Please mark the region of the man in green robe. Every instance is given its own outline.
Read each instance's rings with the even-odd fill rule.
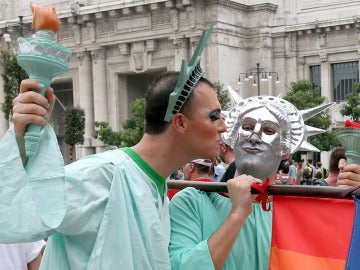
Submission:
[[[213,27],[213,22],[208,30],[204,31],[192,58],[187,67],[184,60],[180,73],[174,72],[164,73],[149,85],[145,97],[146,102],[144,135],[138,144],[130,148],[119,149],[83,158],[65,167],[53,130],[47,123],[55,102],[53,89],[47,88],[44,96],[37,92],[45,86],[34,80],[23,80],[20,86],[20,93],[13,101],[13,116],[14,126],[10,128],[0,144],[0,243],[31,241],[49,237],[41,268],[49,270],[96,270],[118,269],[135,270],[171,270],[168,249],[170,234],[167,189],[165,179],[175,170],[190,160],[201,157],[212,159],[216,156],[220,134],[226,130],[226,126],[221,116],[221,107],[211,83],[203,77],[205,72],[200,66],[200,56]],[[41,133],[25,132],[30,123],[42,125]],[[40,137],[40,144],[34,143],[33,137]]]
[[[113,150],[83,158],[65,167],[54,132],[49,125],[43,123],[51,113],[55,98],[52,89],[48,89],[45,97],[30,90],[42,88],[35,80],[25,80],[21,83],[20,93],[14,101],[13,115],[14,123],[3,139],[0,144],[0,243],[6,243],[35,240],[49,237],[41,268],[54,270],[63,269],[124,269],[128,270],[151,269],[171,269],[168,251],[170,233],[166,178],[173,171],[188,161],[200,157],[212,158],[216,156],[220,134],[226,130],[226,126],[221,116],[221,108],[211,83],[201,76],[181,107],[168,109],[169,97],[178,82],[179,74],[175,72],[169,72],[162,75],[150,85],[146,95],[145,130],[143,137],[139,143],[133,147]],[[24,153],[24,135],[26,127],[30,122],[44,125],[41,134],[41,142],[36,156],[29,158]],[[170,110],[170,120],[164,120],[164,114]]]
[[[305,133],[306,127],[302,115],[292,104],[280,98],[269,96],[257,96],[243,100],[230,111],[225,119],[229,130],[222,135],[225,142],[231,146],[235,153],[236,174],[234,179],[227,180],[229,198],[217,193],[208,193],[191,188],[187,188],[177,193],[173,198],[170,204],[171,228],[171,238],[169,247],[171,264],[173,270],[223,269],[228,270],[268,270],[268,263],[270,252],[271,231],[272,223],[272,211],[267,212],[262,209],[262,205],[256,202],[250,192],[252,185],[268,181],[273,182],[282,160],[287,160],[290,154],[296,151],[300,146],[307,145]],[[324,106],[312,113],[308,109],[306,116],[311,117],[329,106]]]

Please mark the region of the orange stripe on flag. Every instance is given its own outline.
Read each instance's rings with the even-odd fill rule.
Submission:
[[[354,216],[354,201],[341,199],[313,198],[282,196],[274,196],[273,205],[273,220],[272,247],[281,250],[286,250],[305,255],[342,260],[346,260],[351,236]]]
[[[334,259],[328,258],[311,256],[298,253],[286,250],[279,249],[272,247],[271,250],[271,254],[272,260],[270,260],[270,270],[277,270],[275,269],[284,270],[290,269],[293,270],[308,270],[306,269],[313,270],[337,270],[345,268],[345,260]]]

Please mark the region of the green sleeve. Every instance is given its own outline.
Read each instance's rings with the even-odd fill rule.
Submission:
[[[48,125],[43,128],[41,141],[38,155],[28,161],[24,168],[13,127],[9,129],[0,142],[0,235],[0,241],[4,243],[10,242],[33,241],[46,237],[62,222],[66,208],[64,188],[64,166],[62,157],[57,142],[56,136],[50,126]]]
[[[169,249],[171,264],[173,270],[200,270],[199,266],[203,269],[212,270],[214,268],[211,256],[208,248],[207,239],[203,239],[202,221],[203,217],[202,208],[203,194],[192,188],[187,188],[179,192],[174,196],[170,204],[171,232],[171,237]]]

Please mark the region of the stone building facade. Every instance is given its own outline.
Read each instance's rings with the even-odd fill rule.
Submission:
[[[94,121],[107,121],[114,130],[121,129],[121,122],[129,116],[130,103],[139,97],[143,97],[147,85],[155,76],[164,71],[180,69],[182,59],[190,58],[203,30],[212,20],[216,23],[202,58],[202,65],[206,71],[206,77],[213,81],[218,81],[235,89],[244,97],[260,94],[277,95],[286,93],[289,89],[291,82],[306,79],[321,87],[321,94],[329,101],[337,101],[336,107],[331,109],[333,127],[341,127],[344,120],[339,111],[345,94],[352,91],[352,82],[359,82],[360,34],[360,1],[348,0],[304,0],[298,1],[268,0],[130,0],[110,1],[104,0],[54,1],[37,0],[36,4],[55,7],[62,24],[56,38],[58,42],[71,49],[73,53],[69,66],[69,71],[64,75],[54,79],[53,85],[59,100],[53,119],[61,143],[63,134],[63,107],[72,104],[84,109],[86,118],[85,141],[83,145],[77,147],[77,157],[103,151],[106,146],[91,137],[94,127]],[[10,33],[11,42],[0,41],[0,49],[17,49],[16,39],[19,35],[19,27],[25,37],[32,37],[31,22],[32,16],[27,1],[12,1],[0,0],[0,34]],[[259,73],[249,81],[245,81],[246,71],[256,71],[256,62],[263,71],[272,72],[272,79],[268,78],[271,73]],[[4,133],[8,125],[0,111],[0,138]],[[3,91],[0,91],[0,104],[3,99]],[[280,82],[276,84],[274,76],[278,76]],[[18,16],[23,16],[20,25]],[[0,90],[3,83],[0,79]],[[238,85],[239,77],[242,84]]]

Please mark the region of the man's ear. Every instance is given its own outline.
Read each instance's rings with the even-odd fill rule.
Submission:
[[[188,124],[188,119],[184,114],[180,113],[176,113],[173,117],[172,119],[172,123],[173,125],[178,131],[183,132],[186,130],[187,130]]]
[[[189,172],[193,173],[195,170],[195,165],[192,163],[190,163],[188,168]]]

